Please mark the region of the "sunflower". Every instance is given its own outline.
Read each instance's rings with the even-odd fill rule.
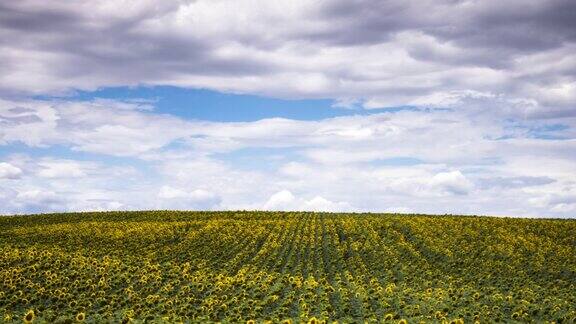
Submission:
[[[25,323],[31,323],[33,322],[35,318],[35,314],[33,310],[30,310],[25,314],[24,318],[23,318]]]
[[[398,324],[408,324],[408,321],[405,319],[400,319],[398,322]]]
[[[85,314],[81,312],[77,314],[75,318],[77,320],[75,321],[81,322],[85,320]]]
[[[392,313],[388,313],[384,316],[384,320],[387,321],[389,321],[394,319],[394,315]]]

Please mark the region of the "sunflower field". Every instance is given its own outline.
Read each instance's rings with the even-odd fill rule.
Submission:
[[[0,217],[0,321],[22,323],[127,322],[318,323],[386,322],[395,323],[480,323],[493,322],[576,323],[576,220],[560,220],[449,216],[264,212],[197,212],[151,211],[135,212],[80,213]]]

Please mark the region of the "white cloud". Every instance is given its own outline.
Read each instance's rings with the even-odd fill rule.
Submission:
[[[320,196],[317,196],[313,198],[304,202],[304,210],[320,211],[337,212],[355,211],[356,209],[352,207],[349,203],[345,202],[334,202],[326,199]]]
[[[166,199],[184,198],[189,199],[193,201],[211,200],[215,198],[214,194],[207,191],[201,189],[197,189],[192,191],[186,191],[179,189],[173,188],[169,186],[162,186],[158,194],[159,198]]]
[[[555,212],[564,213],[572,213],[576,211],[576,203],[570,203],[572,204],[565,203],[561,203],[553,206],[551,210]]]
[[[282,190],[272,195],[266,202],[263,206],[263,210],[289,210],[297,206],[294,205],[296,201],[295,197],[290,191],[286,190]]]
[[[404,214],[408,214],[413,212],[412,209],[411,209],[407,207],[397,206],[395,207],[390,207],[385,209],[384,212],[389,213]]]
[[[49,160],[47,161],[43,161],[38,164],[40,168],[37,175],[42,178],[64,178],[69,177],[74,178],[78,178],[86,176],[86,172],[81,164],[75,161],[59,161]]]
[[[295,197],[289,190],[282,190],[272,195],[264,204],[261,209],[266,210],[293,211],[306,211],[329,212],[336,212],[353,211],[354,209],[348,202],[334,202],[319,196],[314,197],[308,200]]]
[[[56,199],[57,195],[53,192],[49,191],[44,191],[36,189],[33,190],[25,191],[23,191],[18,193],[16,197],[21,200],[27,200],[31,202],[38,203],[57,200]]]
[[[158,199],[159,197],[161,206],[178,209],[211,209],[220,203],[221,199],[219,196],[209,191],[201,189],[196,189],[189,191],[164,185],[160,189],[158,193]]]
[[[5,162],[0,162],[0,179],[18,179],[22,174],[22,170],[19,168],[9,163]]]
[[[310,121],[273,118],[250,122],[215,122],[191,121],[138,108],[138,104],[122,101],[4,100],[0,106],[0,115],[11,119],[0,130],[0,139],[4,144],[25,143],[32,147],[49,147],[57,144],[63,149],[70,149],[70,158],[47,157],[33,158],[23,155],[7,155],[4,162],[19,167],[26,176],[10,183],[13,193],[2,199],[5,212],[100,209],[146,209],[157,208],[180,209],[288,209],[345,211],[350,210],[383,211],[398,206],[414,212],[515,215],[570,216],[569,203],[563,196],[576,181],[573,168],[576,141],[562,138],[572,136],[574,121],[565,119],[515,121],[512,125],[488,114],[471,115],[456,111],[432,110],[408,110],[347,116]],[[57,199],[39,204],[26,204],[16,197],[18,193],[35,190],[53,193]],[[251,148],[274,152],[261,157],[254,156],[250,163],[241,165],[234,159],[238,150]],[[270,194],[284,191],[298,194],[290,200],[286,192],[275,201]],[[542,136],[553,134],[553,138],[538,138],[535,133]],[[567,127],[555,127],[559,123],[567,123]],[[267,158],[280,153],[280,159]]]
[[[54,191],[42,186],[34,187],[27,184],[21,188],[13,189],[9,189],[0,187],[0,201],[2,204],[0,207],[0,214],[16,214],[39,213],[55,212],[76,211],[104,211],[111,210],[130,209],[125,204],[116,200],[105,197],[115,195],[120,199],[124,198],[121,195],[111,192],[104,194],[96,192],[92,189],[81,189],[77,192],[68,190],[65,192]]]
[[[442,190],[455,194],[466,194],[473,189],[473,184],[459,171],[452,171],[450,172],[444,172],[436,174],[431,178],[430,182],[432,186],[440,188]]]

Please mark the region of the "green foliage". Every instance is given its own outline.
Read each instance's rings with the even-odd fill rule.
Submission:
[[[451,323],[494,322],[553,322],[574,323],[576,316],[576,221],[443,216],[254,212],[182,212],[157,211],[36,215],[0,218],[0,321],[13,322],[244,322],[323,323],[337,320],[343,323],[360,321],[402,323],[439,322]]]

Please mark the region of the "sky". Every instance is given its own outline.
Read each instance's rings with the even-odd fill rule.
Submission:
[[[59,1],[24,0],[0,2],[0,215],[70,211],[176,209],[193,210],[288,210],[454,214],[576,218],[576,2],[572,0],[331,0],[309,1],[221,0],[172,1],[164,0],[99,0]]]

